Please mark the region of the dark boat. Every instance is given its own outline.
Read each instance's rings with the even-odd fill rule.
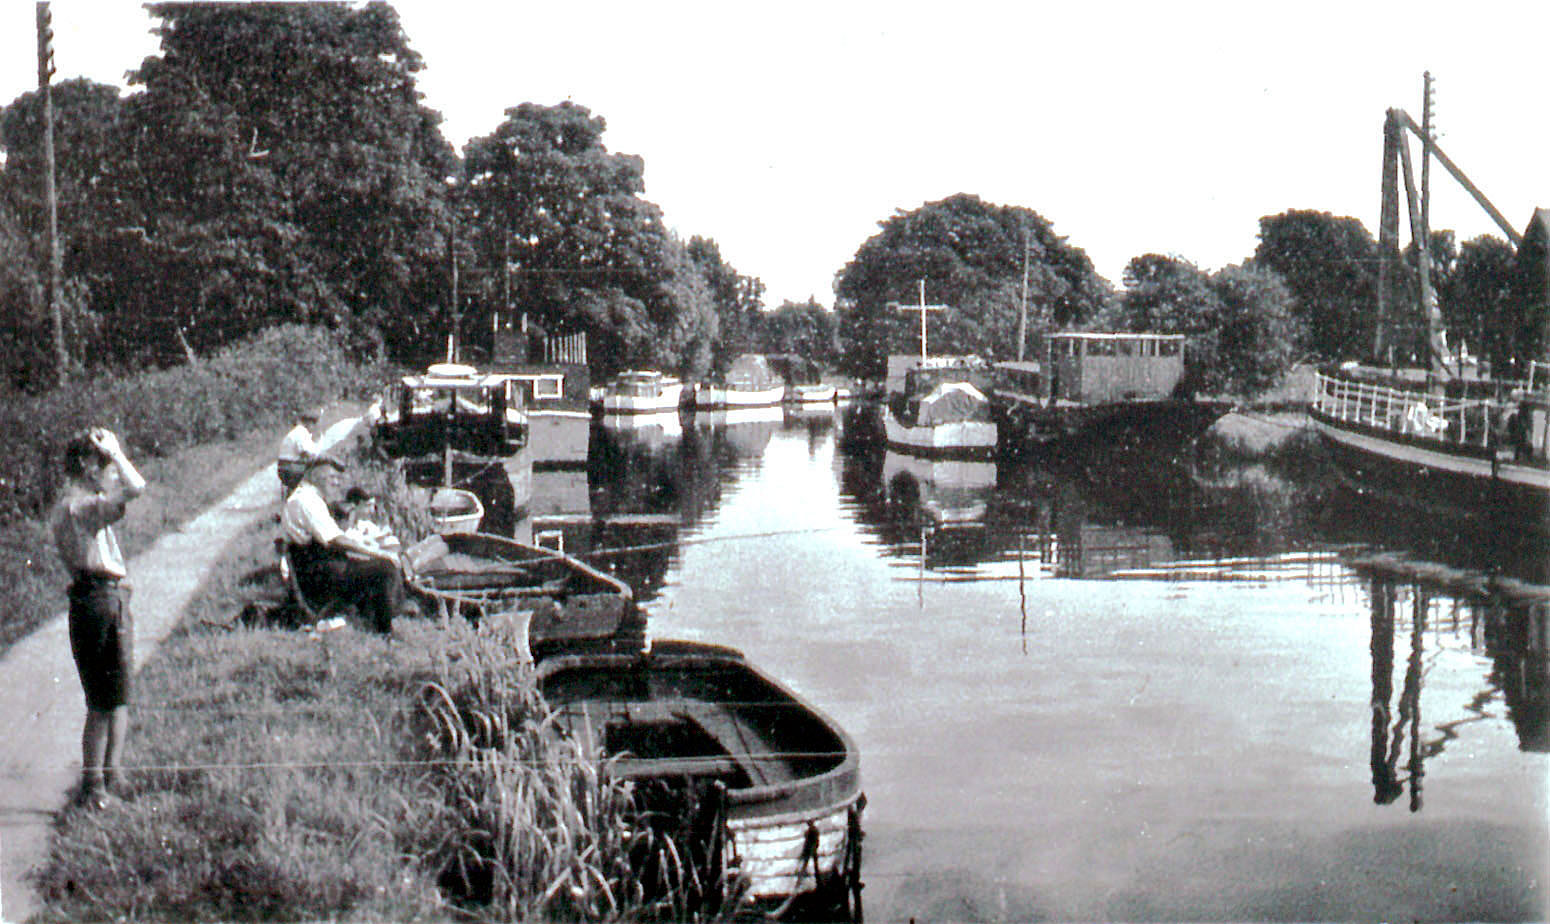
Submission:
[[[775,915],[803,907],[832,920],[836,914],[859,920],[862,795],[857,747],[836,723],[732,649],[687,641],[656,641],[647,652],[631,654],[583,653],[556,655],[538,663],[538,683],[561,728],[590,751],[609,755],[614,772],[632,780],[665,783],[702,805],[709,799],[714,817],[701,827],[704,841],[692,850],[709,868],[699,870],[702,882],[715,883],[720,896]]]
[[[1113,444],[1129,440],[1139,445],[1182,444],[1194,439],[1233,407],[1230,402],[1203,399],[1184,393],[1184,335],[1117,332],[1068,332],[1048,335],[1043,362],[1000,362],[995,365],[994,407],[1002,427],[1004,447],[1013,452],[1043,445],[1092,441]]]
[[[1428,376],[1398,373],[1351,364],[1319,371],[1308,413],[1352,490],[1403,506],[1464,521],[1513,523],[1519,528],[1550,535],[1550,468],[1547,418],[1550,414],[1550,382],[1535,380],[1534,372],[1550,368],[1536,362],[1527,381],[1519,383],[1458,379],[1445,383]]]
[[[520,384],[510,375],[477,372],[473,367],[451,363],[434,364],[423,374],[405,376],[391,388],[381,416],[373,425],[374,441],[388,457],[405,461],[406,475],[414,485],[450,487],[470,481],[489,471],[503,472],[513,494],[513,507],[524,508],[531,497],[532,458],[528,446],[528,425]]]
[[[405,552],[411,568],[405,579],[411,592],[430,604],[443,618],[462,617],[477,622],[496,618],[525,619],[531,658],[540,659],[555,651],[641,651],[645,646],[645,617],[637,607],[631,589],[621,581],[561,552],[484,533],[454,533],[429,537]]]

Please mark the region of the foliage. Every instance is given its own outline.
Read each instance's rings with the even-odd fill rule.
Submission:
[[[1337,217],[1325,212],[1292,210],[1260,219],[1260,240],[1252,262],[1277,273],[1293,296],[1293,311],[1306,333],[1305,348],[1323,359],[1356,358],[1371,351],[1376,326],[1377,290],[1377,244],[1358,219]]]
[[[658,207],[643,198],[643,166],[639,157],[609,152],[603,144],[604,119],[569,101],[552,106],[525,103],[507,111],[507,118],[492,134],[472,140],[466,149],[465,175],[481,289],[494,304],[494,293],[510,289],[510,304],[521,304],[535,322],[553,333],[588,332],[596,377],[629,365],[655,365],[696,374],[708,366],[718,308],[691,254],[664,227]]]
[[[1096,325],[1102,329],[1185,334],[1188,380],[1193,387],[1210,392],[1254,395],[1275,384],[1293,363],[1301,331],[1291,311],[1291,295],[1275,273],[1253,264],[1230,266],[1213,275],[1180,258],[1149,254],[1132,259],[1124,272],[1125,289],[1118,300],[1101,314]]]
[[[810,300],[800,304],[787,301],[761,319],[759,340],[760,352],[795,354],[823,366],[833,365],[838,359],[838,328],[835,313]]]
[[[950,305],[948,311],[933,314],[928,323],[933,352],[974,352],[993,358],[1016,358],[1022,277],[1026,258],[1029,280],[1029,333],[1072,326],[1090,317],[1107,299],[1109,285],[1096,273],[1085,253],[1054,233],[1051,224],[1030,209],[993,205],[968,194],[959,194],[907,212],[899,212],[880,223],[881,231],[863,243],[841,274],[836,288],[840,338],[846,372],[862,377],[882,378],[888,354],[918,349],[919,317],[891,306],[915,304],[922,298],[918,283],[925,281],[925,301]]]
[[[1493,235],[1482,235],[1462,243],[1446,288],[1439,292],[1441,307],[1449,329],[1455,339],[1462,339],[1476,354],[1489,360],[1494,368],[1505,369],[1510,365],[1513,349],[1510,320],[1515,269],[1515,251],[1509,242]]]
[[[0,407],[0,432],[6,433],[12,447],[0,461],[0,521],[41,515],[51,501],[58,482],[55,466],[66,440],[88,425],[105,425],[119,433],[132,457],[161,456],[199,443],[230,438],[263,426],[278,426],[297,410],[356,385],[366,373],[352,361],[336,335],[315,329],[289,326],[269,329],[248,341],[224,349],[197,364],[125,377],[106,377],[74,383],[38,397],[17,397]]]
[[[732,360],[744,353],[753,352],[760,325],[764,285],[758,279],[741,275],[725,261],[716,242],[708,237],[693,236],[687,244],[687,254],[703,278],[718,320],[714,349],[710,367],[716,374],[724,373]]]

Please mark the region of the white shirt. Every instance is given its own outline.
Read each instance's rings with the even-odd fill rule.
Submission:
[[[340,535],[342,531],[330,512],[326,501],[315,485],[304,482],[295,489],[287,500],[281,516],[282,533],[288,542],[295,545],[304,545],[314,541],[327,545]]]
[[[127,568],[111,525],[123,516],[126,507],[122,501],[116,502],[101,492],[89,493],[71,488],[55,507],[50,518],[52,531],[60,557],[72,574],[84,573],[123,578],[127,576]]]
[[[277,458],[281,461],[305,461],[321,454],[321,449],[313,438],[311,433],[304,424],[298,424],[284,436]]]

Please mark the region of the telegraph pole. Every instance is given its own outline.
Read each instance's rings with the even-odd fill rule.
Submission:
[[[1023,229],[1024,254],[1018,334],[1017,358],[1018,362],[1024,361],[1027,327],[1027,307],[1029,278],[1030,244],[1027,227],[1025,222]]]
[[[37,40],[38,80],[42,104],[44,197],[46,206],[49,255],[49,267],[46,283],[46,296],[54,341],[57,384],[64,384],[68,376],[68,356],[65,346],[60,294],[62,270],[62,261],[58,230],[58,213],[51,91],[51,78],[55,70],[53,59],[51,16],[48,2],[41,0],[35,4]]]

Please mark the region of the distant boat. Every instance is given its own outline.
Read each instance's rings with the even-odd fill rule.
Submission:
[[[1153,444],[1187,444],[1232,408],[1231,402],[1199,399],[1183,392],[1185,336],[1172,334],[1085,331],[1049,334],[1043,362],[996,362],[993,400],[999,420],[1005,425],[1008,448],[1017,449],[1059,442],[1078,442],[1089,439],[1114,444],[1133,438]]]
[[[835,385],[822,383],[816,384],[799,384],[789,388],[786,397],[787,402],[799,405],[819,405],[834,404],[838,399],[838,391]]]
[[[405,376],[390,389],[381,415],[372,426],[374,443],[391,458],[404,460],[411,483],[429,487],[453,487],[464,478],[476,477],[489,470],[503,471],[511,486],[515,506],[524,506],[531,497],[532,458],[528,448],[529,429],[522,398],[508,375],[478,372],[474,367],[452,363],[433,364],[422,374]]]
[[[986,457],[993,455],[997,446],[998,428],[991,415],[990,401],[982,386],[988,382],[989,366],[975,356],[935,356],[916,359],[902,368],[902,376],[891,376],[892,389],[883,409],[884,433],[888,446],[902,452],[924,455]],[[890,366],[899,366],[895,357],[890,357]]]
[[[695,872],[716,900],[736,896],[753,908],[774,914],[803,902],[815,920],[859,919],[862,795],[857,745],[838,724],[732,649],[685,641],[655,641],[646,653],[557,655],[538,664],[538,684],[564,733],[612,758],[607,766],[618,777],[667,787],[636,787],[645,799],[655,792],[667,805],[661,812],[678,831],[699,820],[697,839],[687,854],[704,860]],[[677,817],[685,801],[694,801],[699,809],[694,820]]]
[[[770,407],[779,405],[786,396],[786,385],[772,370],[764,356],[757,354],[744,354],[736,357],[721,383],[702,383],[695,390],[694,405],[697,410],[731,410],[741,408]]]
[[[618,374],[599,390],[597,404],[604,415],[676,412],[683,398],[683,383],[676,377],[652,370],[628,370]]]

